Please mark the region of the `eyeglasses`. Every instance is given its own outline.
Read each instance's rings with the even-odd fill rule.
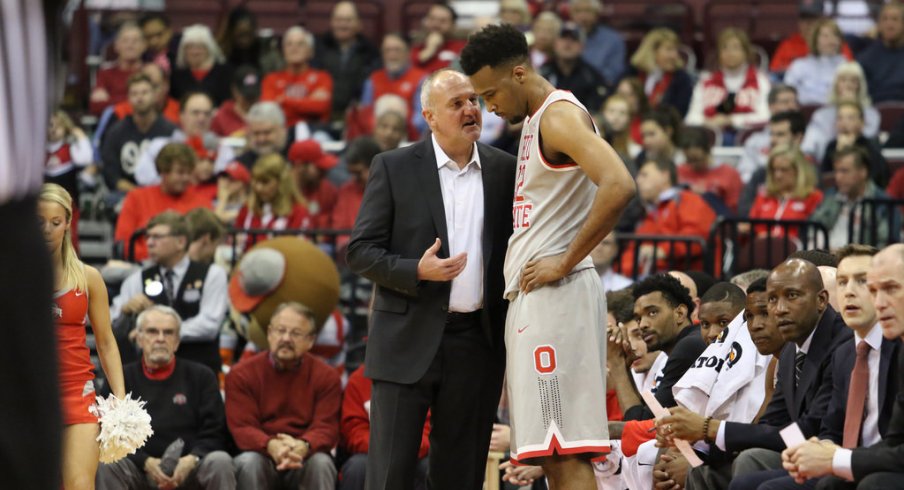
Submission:
[[[148,327],[141,330],[143,333],[151,337],[157,337],[162,334],[166,339],[172,338],[176,336],[176,329],[161,329],[153,327]]]
[[[288,334],[291,339],[295,341],[304,340],[313,340],[315,336],[314,332],[308,333],[304,333],[303,331],[296,329],[289,329],[285,327],[273,327],[272,324],[269,329],[269,333],[279,338],[283,337],[284,335]]]

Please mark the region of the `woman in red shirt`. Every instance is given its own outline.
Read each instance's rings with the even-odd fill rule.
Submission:
[[[99,432],[98,418],[89,411],[94,402],[93,366],[86,342],[86,318],[90,320],[96,341],[97,352],[113,394],[121,400],[125,397],[124,381],[119,353],[111,328],[106,287],[100,274],[95,268],[83,264],[76,255],[71,239],[72,199],[66,190],[59,185],[48,183],[42,187],[38,207],[39,222],[50,251],[55,274],[55,291],[52,312],[56,324],[60,391],[64,425],[63,438],[63,489],[94,488],[95,474],[99,459],[99,446],[96,440]]]
[[[823,193],[816,188],[816,171],[799,149],[783,145],[776,148],[771,151],[767,167],[766,187],[759,192],[750,211],[749,217],[753,219],[786,220],[807,220],[823,199]],[[774,226],[770,232],[774,236],[783,236],[783,227]],[[764,224],[756,227],[757,235],[767,235],[767,228]],[[796,230],[790,230],[789,235],[797,235]]]
[[[280,230],[309,228],[312,222],[304,199],[298,191],[292,178],[287,162],[279,154],[271,154],[258,159],[253,167],[251,193],[246,204],[240,209],[235,222],[236,227],[242,229],[261,229]],[[251,240],[252,244],[267,237],[263,235],[257,235]]]

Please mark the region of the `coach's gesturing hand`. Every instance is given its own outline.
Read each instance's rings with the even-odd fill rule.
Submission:
[[[453,257],[446,259],[438,258],[437,254],[441,246],[441,240],[437,237],[434,244],[425,251],[418,264],[417,269],[417,276],[418,280],[436,281],[450,281],[459,275],[465,268],[467,261],[467,253],[461,253]]]

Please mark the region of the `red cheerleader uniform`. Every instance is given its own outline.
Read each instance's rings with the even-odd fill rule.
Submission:
[[[86,343],[86,320],[88,308],[88,293],[71,289],[67,291],[56,293],[54,297],[53,315],[56,323],[60,389],[64,425],[83,423],[97,423],[99,419],[88,410],[95,403],[94,377],[94,367],[90,360],[90,352]]]

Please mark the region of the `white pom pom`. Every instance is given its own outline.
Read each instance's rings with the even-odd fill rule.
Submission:
[[[129,454],[134,454],[138,448],[142,447],[153,432],[151,425],[151,417],[143,407],[146,402],[131,398],[131,392],[123,399],[119,399],[111,394],[106,398],[96,397],[96,404],[91,410],[99,419],[101,429],[97,439],[100,445],[100,462],[107,463],[113,463],[123,458]]]

